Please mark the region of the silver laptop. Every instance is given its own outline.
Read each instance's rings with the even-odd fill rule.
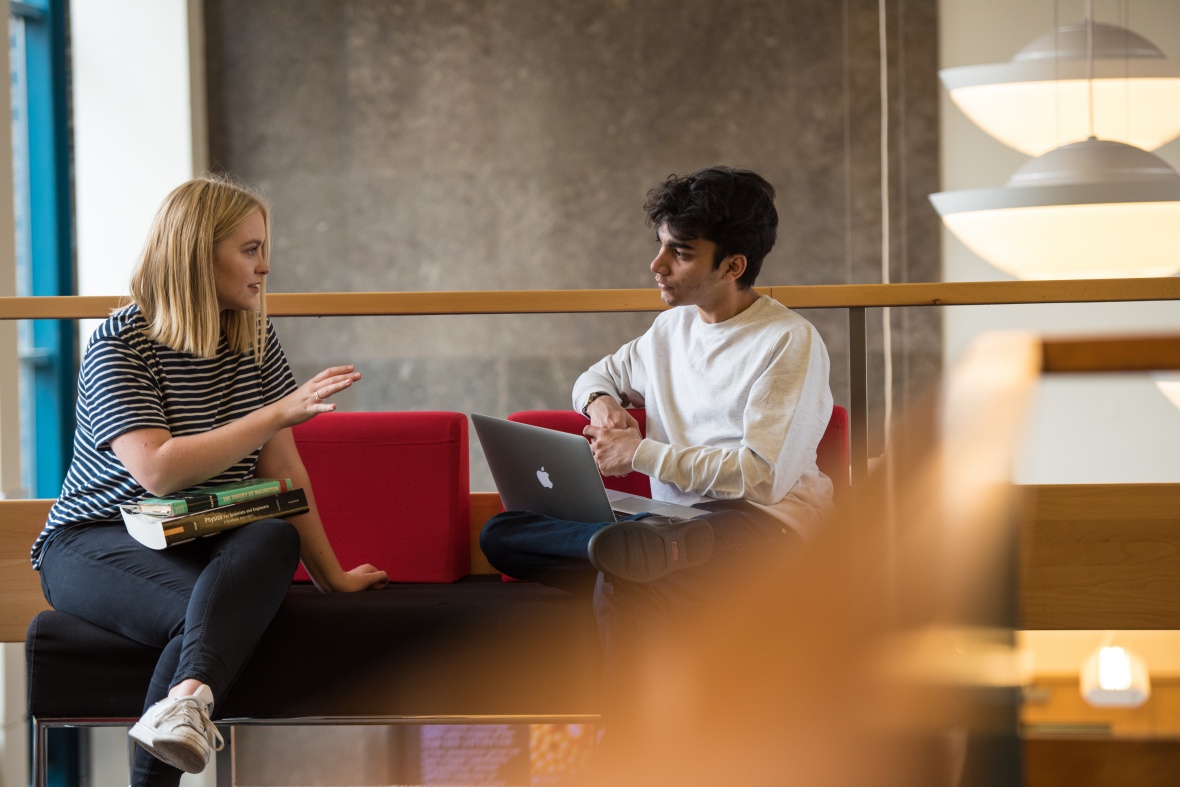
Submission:
[[[472,421],[505,509],[528,511],[564,520],[587,522],[606,522],[644,512],[682,518],[695,518],[708,512],[698,509],[605,489],[588,441],[582,436],[472,413]]]

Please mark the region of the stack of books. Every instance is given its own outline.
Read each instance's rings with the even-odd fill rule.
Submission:
[[[306,513],[309,509],[305,493],[288,479],[255,478],[248,481],[180,492],[169,498],[143,498],[134,503],[119,506],[128,534],[147,547],[159,550],[199,537],[208,536],[263,519],[288,517]]]

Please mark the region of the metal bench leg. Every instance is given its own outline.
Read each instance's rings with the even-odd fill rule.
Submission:
[[[34,717],[33,752],[33,787],[47,787],[47,772],[48,760],[47,756],[48,728]]]
[[[216,754],[216,787],[233,787],[233,761],[234,751],[233,726],[218,724],[217,727],[225,742],[225,748]]]

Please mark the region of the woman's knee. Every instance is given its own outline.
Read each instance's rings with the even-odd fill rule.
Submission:
[[[298,529],[289,522],[282,520],[264,520],[271,531],[270,536],[274,541],[276,550],[281,550],[288,558],[290,562],[297,563],[299,559],[301,546],[301,540]]]
[[[248,544],[253,552],[294,568],[299,560],[301,543],[298,531],[292,523],[279,519],[267,519],[252,523],[242,528],[240,540]]]

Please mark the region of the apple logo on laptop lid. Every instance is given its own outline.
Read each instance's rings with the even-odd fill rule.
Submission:
[[[545,471],[543,466],[536,474],[541,485],[546,488],[550,489],[554,488],[554,485],[550,478],[549,473]]]

